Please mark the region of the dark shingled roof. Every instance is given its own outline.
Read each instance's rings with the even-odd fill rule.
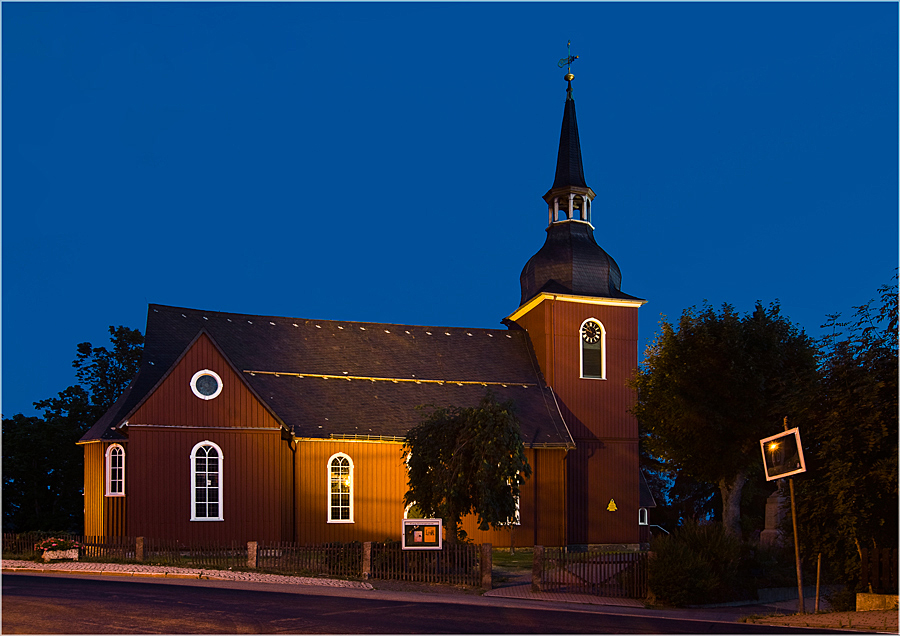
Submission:
[[[595,241],[591,224],[579,221],[565,221],[551,224],[547,229],[547,237],[544,245],[525,265],[520,276],[521,292],[521,305],[542,292],[611,298],[640,300],[620,291],[621,273],[617,264]]]
[[[423,418],[417,405],[476,406],[489,387],[500,401],[514,400],[525,445],[574,446],[572,439],[563,421],[551,389],[545,383],[526,332],[484,329],[349,322],[237,314],[149,305],[143,364],[128,390],[80,441],[122,439],[114,429],[132,414],[201,333],[207,333],[263,403],[295,436],[322,438],[349,436],[402,437]]]

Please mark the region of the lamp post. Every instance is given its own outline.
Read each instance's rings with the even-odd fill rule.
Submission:
[[[795,497],[793,478],[789,477],[789,483],[791,506],[792,522],[794,538],[795,555],[798,590],[798,610],[800,614],[805,614],[802,573],[799,549],[799,543],[797,523]],[[788,431],[788,417],[784,416],[784,430]],[[776,449],[778,445],[773,443]],[[774,461],[774,453],[773,455],[773,463]]]

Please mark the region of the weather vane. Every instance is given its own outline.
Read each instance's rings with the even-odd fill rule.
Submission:
[[[571,56],[570,51],[571,41],[567,41],[567,57],[560,59],[558,63],[558,67],[562,68],[567,65],[567,74],[566,79],[570,80],[571,73],[571,69],[570,67],[572,62],[579,58],[579,56]]]

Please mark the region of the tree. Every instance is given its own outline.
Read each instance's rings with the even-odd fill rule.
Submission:
[[[777,302],[766,307],[758,303],[752,313],[741,315],[725,303],[719,312],[709,305],[685,309],[676,327],[664,320],[655,341],[650,345],[632,383],[638,394],[634,412],[642,429],[647,451],[676,473],[701,483],[716,484],[722,497],[722,522],[729,532],[740,537],[741,499],[744,486],[760,465],[759,439],[778,431],[784,416],[798,414],[816,378],[816,351],[810,338],[781,315]]]
[[[810,562],[821,551],[828,575],[840,582],[854,583],[858,580],[860,548],[896,547],[898,539],[898,324],[897,275],[891,283],[880,287],[879,297],[855,309],[849,321],[842,322],[839,314],[829,316],[825,326],[832,332],[821,341],[822,381],[811,408],[815,414],[803,435],[808,470],[795,481],[801,546]]]
[[[478,515],[479,529],[498,528],[508,524],[516,515],[520,487],[533,473],[524,453],[519,424],[512,401],[499,403],[489,389],[477,407],[434,407],[422,423],[408,432],[404,445],[409,471],[409,489],[404,498],[406,505],[416,505],[426,515],[443,519],[449,543],[466,538],[458,526],[462,517],[473,512]]]
[[[111,350],[104,347],[93,348],[88,342],[77,344],[77,355],[73,364],[79,384],[68,387],[56,396],[34,403],[35,408],[43,411],[42,417],[29,417],[19,414],[2,421],[3,493],[3,527],[18,531],[35,530],[76,530],[81,526],[83,509],[83,449],[75,444],[84,434],[113,404],[137,372],[143,347],[143,335],[136,329],[109,326]]]

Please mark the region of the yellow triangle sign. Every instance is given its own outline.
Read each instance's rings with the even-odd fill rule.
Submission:
[[[613,512],[617,511],[617,506],[614,500],[615,499],[611,499],[607,507],[607,511]]]

